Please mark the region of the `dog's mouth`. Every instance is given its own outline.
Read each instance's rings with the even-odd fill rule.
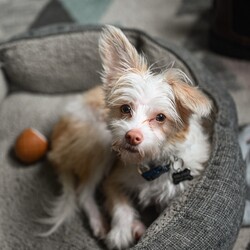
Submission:
[[[139,152],[138,148],[130,146],[125,146],[124,149],[129,152],[132,153],[139,153]]]
[[[137,146],[133,146],[129,144],[123,143],[125,144],[119,143],[113,143],[112,147],[114,151],[118,152],[119,154],[123,154],[123,151],[125,154],[125,152],[133,154],[141,154],[141,153],[138,147]]]
[[[145,155],[141,147],[135,146],[129,144],[123,143],[125,144],[119,144],[113,145],[113,150],[116,151],[121,158],[121,159],[127,163],[135,164],[139,164],[144,159]]]

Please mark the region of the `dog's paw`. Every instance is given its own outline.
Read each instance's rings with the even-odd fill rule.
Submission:
[[[126,249],[139,240],[144,233],[146,229],[144,225],[141,221],[137,220],[135,220],[131,226],[132,227],[119,227],[117,226],[111,229],[106,238],[106,243],[109,249],[117,249],[121,250],[122,249]]]
[[[131,228],[129,228],[123,227],[125,228],[119,227],[118,226],[116,227],[111,229],[106,238],[106,244],[109,249],[119,249],[119,250],[128,248],[130,246],[133,244],[134,240]]]
[[[133,223],[132,228],[132,233],[133,237],[136,242],[139,241],[142,236],[145,232],[146,228],[144,224],[140,221],[139,220],[135,220]]]
[[[108,226],[107,222],[102,218],[101,220],[98,220],[94,218],[93,217],[90,221],[90,226],[92,230],[94,236],[97,238],[102,240],[105,239],[106,236],[109,229]]]

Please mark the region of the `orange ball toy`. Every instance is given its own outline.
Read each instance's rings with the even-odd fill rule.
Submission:
[[[43,136],[40,132],[35,129],[31,128],[28,128],[23,131],[18,137],[15,144],[14,149],[16,155],[19,160],[24,163],[29,164],[34,163],[42,158],[46,153],[48,149],[48,142],[45,136]]]

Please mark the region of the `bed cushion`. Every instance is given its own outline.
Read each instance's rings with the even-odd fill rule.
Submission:
[[[79,214],[71,223],[60,228],[57,233],[47,238],[39,238],[35,234],[47,229],[34,220],[45,216],[43,205],[44,200],[53,199],[60,189],[55,176],[46,159],[31,166],[25,166],[17,162],[13,157],[11,149],[18,134],[26,127],[34,127],[49,137],[53,125],[63,111],[65,104],[87,89],[100,83],[100,74],[101,66],[98,51],[98,41],[102,27],[78,26],[70,26],[64,25],[44,28],[24,34],[0,45],[0,154],[1,158],[0,167],[0,249],[105,249],[104,245],[96,240],[91,234],[84,214]],[[223,85],[208,72],[204,66],[183,49],[179,48],[168,42],[156,41],[139,30],[124,29],[124,31],[139,52],[143,52],[151,63],[157,62],[154,67],[157,72],[163,65],[174,65],[184,70],[195,83],[212,98],[217,108],[212,141],[212,152],[204,175],[196,181],[192,182],[192,187],[167,207],[164,211],[150,226],[143,237],[133,249],[198,249],[232,249],[240,228],[244,209],[244,200],[245,184],[244,180],[245,168],[237,140],[237,117],[234,102]]]

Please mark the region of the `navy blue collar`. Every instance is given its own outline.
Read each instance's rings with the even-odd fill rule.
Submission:
[[[151,164],[147,165],[143,165],[138,168],[138,171],[143,178],[148,181],[152,181],[156,179],[162,175],[163,174],[169,172],[172,167],[173,171],[172,176],[173,182],[176,186],[177,185],[181,182],[188,180],[192,180],[194,178],[192,177],[190,169],[186,168],[184,168],[184,164],[182,159],[179,159],[175,156],[173,162],[169,160],[168,163],[161,165],[155,165]],[[176,170],[175,165],[179,166]]]
[[[165,165],[160,165],[154,166],[150,165],[148,170],[144,172],[139,171],[142,177],[148,181],[151,181],[156,179],[163,174],[169,172],[171,164],[172,163],[169,163]]]

